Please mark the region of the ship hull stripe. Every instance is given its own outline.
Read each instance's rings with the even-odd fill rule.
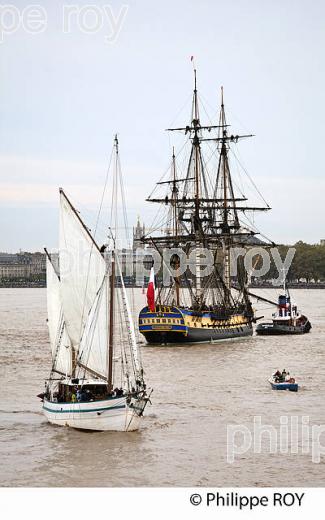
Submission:
[[[43,406],[43,409],[49,412],[56,413],[74,413],[72,414],[78,413],[99,412],[116,409],[122,409],[126,407],[126,405],[119,405],[115,406],[107,407],[103,408],[99,408],[79,409],[65,409],[67,410],[61,409],[62,410],[56,409],[52,409],[45,406]]]

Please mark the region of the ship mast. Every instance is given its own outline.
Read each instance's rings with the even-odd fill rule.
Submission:
[[[224,299],[226,304],[229,304],[231,291],[230,264],[230,250],[231,244],[230,229],[228,221],[228,188],[229,186],[230,196],[234,200],[234,196],[231,179],[228,160],[227,131],[226,119],[224,106],[223,87],[221,87],[221,105],[219,121],[220,126],[219,137],[221,132],[221,141],[219,163],[217,179],[222,175],[223,191],[223,217],[221,229],[224,235],[224,290]],[[238,219],[236,209],[234,209],[235,221],[239,228]],[[236,208],[236,202],[234,201],[234,208]]]
[[[195,158],[194,176],[195,182],[195,231],[197,231],[199,219],[199,209],[200,187],[200,147],[199,132],[200,126],[198,105],[197,90],[197,82],[196,69],[194,69],[194,88],[193,103],[192,120],[193,130],[194,134],[192,142]]]
[[[109,309],[109,323],[108,346],[108,383],[109,391],[113,390],[113,356],[114,344],[113,346],[114,338],[114,307],[115,285],[115,262],[114,251],[113,249],[111,259],[111,267],[110,286]]]
[[[283,274],[283,290],[285,294],[286,292],[286,269],[284,268],[282,268],[281,271]]]
[[[220,192],[222,203],[219,213],[222,219],[217,226],[220,230],[220,238],[223,248],[223,282],[224,303],[228,306],[231,302],[230,251],[233,244],[233,240],[241,237],[238,210],[245,211],[245,207],[239,207],[235,204],[239,199],[235,197],[230,169],[228,155],[229,147],[229,143],[233,142],[237,143],[240,139],[252,137],[252,134],[242,135],[228,135],[228,125],[226,121],[223,87],[221,87],[221,103],[219,119],[219,134],[217,138],[207,139],[203,139],[206,141],[214,141],[218,144],[219,158],[214,196],[217,200]],[[242,289],[244,294],[244,298],[247,304],[245,284],[243,282]],[[253,210],[265,210],[271,208],[259,208],[253,207],[246,209]],[[215,215],[219,212],[217,208]],[[241,273],[244,279],[246,277]]]
[[[174,147],[173,146],[172,163],[172,234],[177,237],[178,233],[178,213],[177,209],[178,195],[177,181],[176,164]]]
[[[172,165],[172,235],[178,238],[178,209],[177,205],[178,199],[178,192],[176,170],[176,164],[174,147],[173,146]],[[180,302],[180,281],[179,274],[180,260],[178,255],[175,255],[175,265],[176,269],[175,284],[175,289],[176,305],[179,306]]]
[[[115,294],[115,252],[116,242],[115,244],[117,229],[117,202],[118,170],[119,161],[118,152],[119,154],[118,145],[118,139],[116,134],[114,141],[115,153],[115,164],[112,195],[111,224],[114,230],[114,234],[112,234],[111,270],[110,281],[109,310],[109,323],[108,346],[108,385],[110,392],[113,388],[113,363],[114,341],[114,323],[115,301],[114,302]],[[113,216],[113,202],[115,209],[115,213]]]
[[[196,251],[195,260],[196,300],[197,304],[199,304],[201,300],[201,280],[200,257],[200,190],[200,173],[201,156],[199,134],[200,126],[198,104],[196,70],[194,67],[194,87],[193,104],[192,123],[194,135],[193,137],[192,144],[194,152],[194,168],[195,190],[194,196],[195,200],[194,226],[195,240],[195,247]]]

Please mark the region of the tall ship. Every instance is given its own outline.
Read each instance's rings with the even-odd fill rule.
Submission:
[[[50,375],[45,384],[45,391],[37,397],[42,398],[44,414],[51,424],[87,430],[112,431],[132,431],[138,429],[148,400],[140,352],[136,337],[131,308],[123,280],[119,253],[115,246],[117,236],[114,231],[110,245],[100,247],[63,189],[60,189],[60,226],[58,254],[50,254],[46,249],[47,261],[47,301],[49,334],[52,353],[52,365]],[[114,176],[115,189],[112,198],[117,199],[117,184],[120,174],[119,170]],[[116,158],[115,165],[119,166],[117,139],[115,143]],[[115,224],[111,230],[119,227]]]
[[[172,132],[184,132],[188,145],[188,153],[184,169],[180,175],[176,155],[173,149],[169,179],[160,180],[147,200],[160,205],[161,209],[158,226],[143,237],[143,243],[150,245],[161,257],[164,269],[170,271],[170,283],[157,283],[152,272],[148,290],[148,305],[141,310],[139,316],[139,330],[149,344],[210,342],[252,335],[255,318],[247,287],[247,275],[242,257],[236,262],[237,277],[231,276],[231,250],[236,247],[247,247],[262,242],[255,236],[259,233],[255,226],[250,226],[246,217],[253,212],[270,210],[264,199],[262,205],[249,205],[246,195],[236,192],[230,168],[229,154],[238,142],[253,135],[234,135],[227,124],[223,92],[221,88],[221,104],[218,124],[203,124],[200,117],[196,70],[194,68],[194,87],[190,122],[185,126],[167,129]],[[208,275],[204,269],[202,258],[207,249],[212,259]],[[191,259],[186,270],[182,269],[183,253]],[[165,251],[175,251],[168,263],[163,260]],[[207,167],[212,157],[216,158],[214,171]]]

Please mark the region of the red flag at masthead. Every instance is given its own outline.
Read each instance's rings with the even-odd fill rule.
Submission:
[[[147,291],[147,301],[149,309],[151,312],[155,312],[155,279],[154,268],[152,267],[150,272],[150,276]]]

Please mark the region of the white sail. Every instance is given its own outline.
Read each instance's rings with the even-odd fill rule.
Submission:
[[[87,321],[89,312],[93,305],[98,291],[102,284],[106,270],[106,263],[92,237],[62,190],[60,190],[60,232],[59,247],[60,267],[61,295],[63,312],[68,333],[73,345],[77,350]]]
[[[88,317],[79,348],[78,364],[89,369],[98,375],[106,379],[108,376],[108,336],[109,332],[108,305],[108,294],[109,284],[108,277],[105,277],[102,285],[97,295],[93,306],[89,313]]]
[[[63,315],[60,294],[60,280],[49,257],[47,257],[46,267],[47,273],[47,300],[48,322],[49,334],[52,353],[53,368],[58,371],[67,375],[71,375],[72,367],[72,353],[70,340],[66,331]]]

